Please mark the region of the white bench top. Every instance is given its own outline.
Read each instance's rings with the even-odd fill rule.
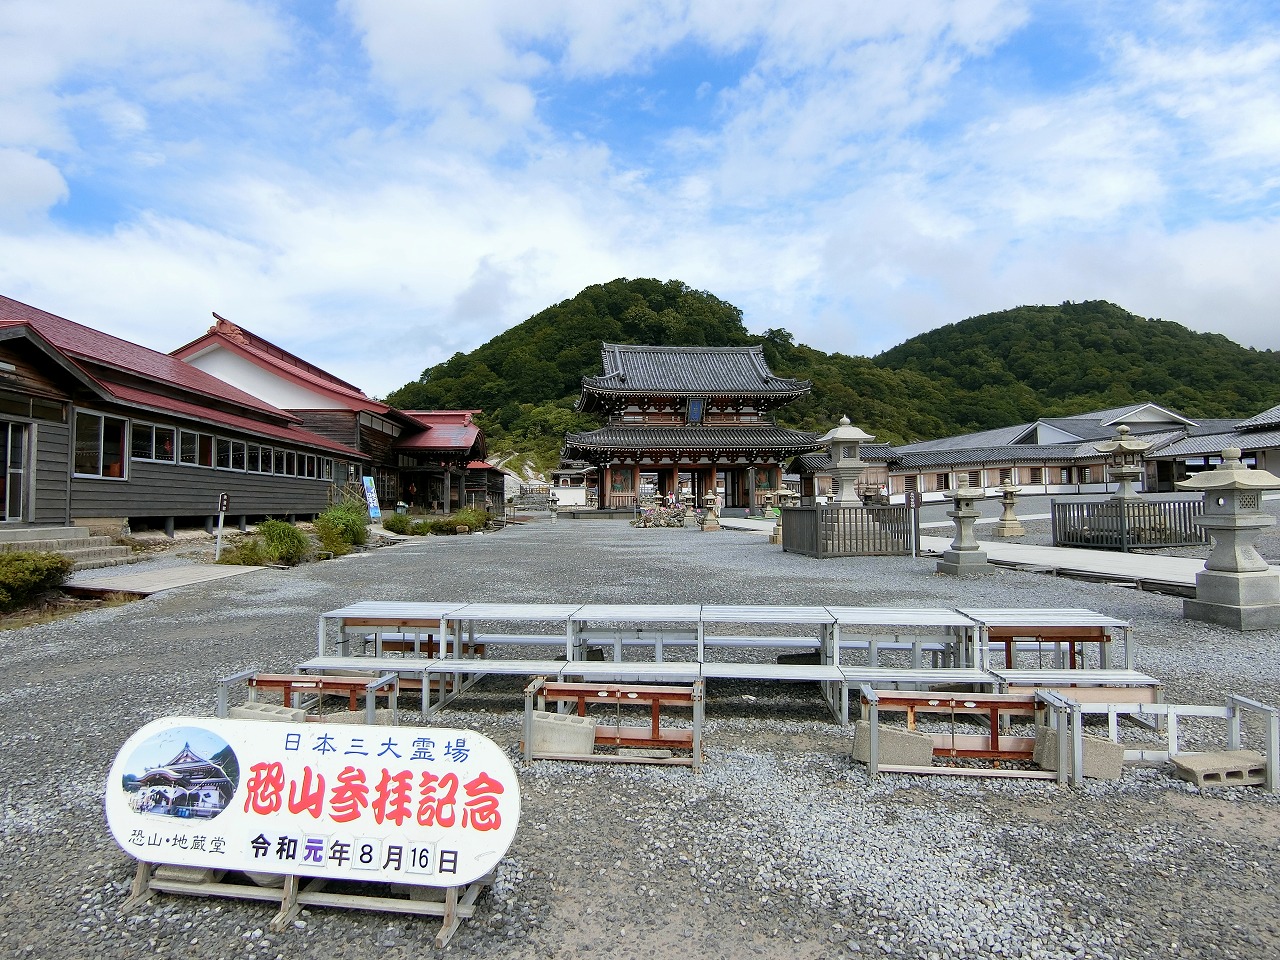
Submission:
[[[361,618],[371,619],[418,620],[437,620],[466,605],[460,602],[445,603],[439,602],[369,601],[361,601],[348,606],[321,614],[321,618],[357,620]]]
[[[840,626],[893,626],[935,628],[960,628],[971,629],[975,627],[975,621],[952,609],[935,608],[860,607],[840,606],[827,606],[827,610]]]
[[[1087,609],[1065,608],[959,608],[958,612],[988,627],[1073,627],[1078,626],[1128,628],[1129,623]]]
[[[701,678],[703,665],[693,662],[574,661],[563,664],[562,678],[581,677],[585,680],[602,681],[634,677],[659,678],[666,680],[696,680]]]
[[[797,681],[818,681],[843,682],[843,677],[840,668],[832,665],[722,663],[708,662],[702,664],[702,677],[709,679],[747,679]]]
[[[1161,682],[1155,678],[1137,671],[1121,669],[1073,669],[1023,670],[992,667],[991,672],[1007,684],[1013,686],[1121,686],[1125,685],[1148,686],[1158,686]]]
[[[701,610],[702,623],[775,624],[815,624],[828,625],[834,623],[834,618],[825,607],[746,605],[702,605]]]
[[[914,668],[855,666],[842,666],[841,670],[846,681],[852,683],[870,683],[972,684],[993,686],[1000,681],[990,673],[978,668]]]
[[[469,603],[451,611],[447,616],[450,621],[501,620],[528,620],[565,622],[580,608],[581,604],[541,603]]]
[[[578,608],[569,618],[574,623],[604,622],[613,623],[638,623],[671,622],[697,623],[704,608],[695,604],[588,604]]]

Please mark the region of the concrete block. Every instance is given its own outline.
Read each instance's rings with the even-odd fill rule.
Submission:
[[[1082,736],[1083,748],[1083,777],[1098,779],[1119,779],[1122,773],[1124,757],[1124,746],[1107,739],[1086,734]],[[1033,762],[1044,770],[1058,770],[1058,752],[1057,733],[1048,726],[1036,725],[1036,743],[1033,754]]]
[[[592,719],[571,714],[561,714],[544,711],[532,711],[532,750],[535,755],[589,755],[594,751],[596,722]]]
[[[1247,750],[1179,754],[1171,758],[1174,768],[1174,775],[1181,779],[1189,781],[1200,787],[1251,785],[1264,785],[1266,776],[1266,759],[1262,754]]]
[[[306,710],[299,708],[287,707],[282,705],[252,701],[232,708],[228,712],[229,718],[282,722],[302,722],[306,720]]]
[[[934,746],[932,737],[925,733],[879,723],[877,762],[881,764],[919,766],[931,766]],[[853,760],[864,763],[870,763],[870,721],[860,720],[855,723],[853,745]]]
[[[367,724],[367,717],[365,709],[355,711],[341,711],[323,714],[317,718],[320,722],[327,723],[350,724]],[[379,725],[391,725],[396,718],[396,711],[386,708],[375,709],[375,723]]]

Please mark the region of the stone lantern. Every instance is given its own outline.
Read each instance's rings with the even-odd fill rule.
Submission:
[[[774,495],[774,502],[778,509],[778,515],[769,542],[774,545],[781,545],[783,528],[782,511],[786,508],[794,506],[799,498],[798,494],[787,488],[780,488]]]
[[[1276,520],[1261,510],[1261,493],[1266,490],[1280,489],[1280,478],[1265,470],[1248,469],[1241,461],[1241,449],[1229,447],[1222,452],[1223,462],[1211,471],[1203,472],[1177,484],[1178,489],[1204,492],[1204,513],[1192,521],[1209,532],[1215,541],[1203,571],[1196,576],[1196,598],[1183,600],[1183,617],[1220,624],[1239,630],[1271,629],[1280,626],[1280,577],[1257,552],[1254,542],[1260,531],[1274,524]]]
[[[821,441],[827,444],[833,475],[838,482],[838,492],[833,502],[836,506],[853,506],[862,505],[857,490],[858,479],[866,469],[866,463],[859,458],[859,447],[861,443],[873,441],[875,437],[852,425],[847,416],[842,416],[837,426],[824,435]]]
[[[1025,535],[1026,531],[1015,514],[1014,510],[1017,502],[1017,495],[1022,491],[1010,481],[1005,481],[999,488],[1001,493],[1002,515],[995,525],[994,534],[999,537],[1017,537]]]
[[[705,509],[701,526],[702,531],[709,531],[722,529],[719,523],[717,505],[717,495],[713,492],[709,492],[704,496],[703,501]]]
[[[1135,498],[1138,494],[1133,484],[1143,473],[1143,459],[1146,452],[1151,446],[1150,442],[1130,436],[1131,430],[1127,425],[1118,425],[1115,438],[1095,445],[1095,449],[1109,457],[1109,470],[1111,478],[1117,482],[1117,489],[1112,496],[1112,500],[1123,500]]]
[[[952,518],[956,532],[955,538],[936,565],[936,572],[953,575],[981,574],[990,572],[986,553],[980,549],[974,534],[974,522],[980,515],[975,505],[976,501],[985,496],[985,490],[964,485],[952,491],[949,495],[954,502],[954,508],[946,514]]]
[[[559,502],[558,498],[554,492],[549,492],[547,500],[551,523],[556,523],[557,519]]]

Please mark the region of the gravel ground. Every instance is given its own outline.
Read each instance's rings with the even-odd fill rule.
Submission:
[[[1122,780],[1069,789],[1035,781],[883,776],[872,782],[850,758],[850,733],[831,723],[816,689],[789,685],[726,685],[708,691],[705,770],[518,761],[519,683],[490,680],[445,714],[445,724],[477,728],[508,750],[521,777],[524,802],[520,829],[491,889],[445,951],[453,956],[529,958],[1106,957],[1272,957],[1280,947],[1280,801],[1255,789],[1198,791],[1156,766],[1127,768]],[[90,611],[61,622],[0,634],[6,665],[0,728],[0,956],[67,958],[405,958],[431,954],[437,921],[340,910],[313,910],[281,935],[267,931],[272,909],[260,903],[161,896],[128,916],[118,914],[134,869],[105,829],[101,797],[107,769],[124,739],[155,716],[213,713],[215,679],[251,665],[285,670],[314,653],[315,620],[322,611],[361,599],[1087,607],[1134,623],[1141,668],[1164,679],[1169,701],[1219,703],[1230,692],[1280,704],[1280,632],[1241,634],[1181,619],[1178,598],[1012,570],[965,580],[937,575],[932,560],[903,558],[810,559],[786,554],[751,533],[631,528],[620,522],[539,522],[485,536],[428,538],[354,557],[174,589],[127,606]],[[1211,743],[1218,730],[1191,728],[1189,738]]]

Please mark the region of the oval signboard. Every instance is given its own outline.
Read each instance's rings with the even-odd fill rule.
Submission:
[[[110,770],[105,799],[107,821],[114,838],[127,853],[141,861],[253,872],[458,887],[484,877],[497,865],[514,838],[520,811],[520,788],[510,761],[496,743],[473,731],[442,728],[268,722],[170,716],[147,724],[123,745]]]

